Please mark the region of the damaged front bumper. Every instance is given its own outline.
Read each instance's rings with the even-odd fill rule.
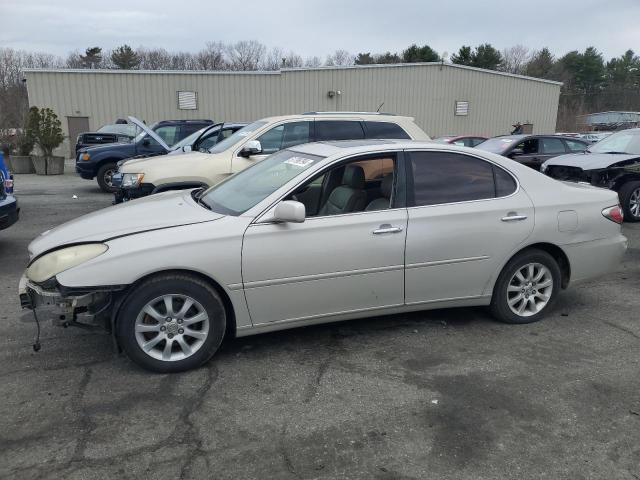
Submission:
[[[109,289],[89,291],[76,291],[64,288],[55,282],[45,286],[36,284],[23,275],[20,281],[18,290],[21,305],[23,309],[38,310],[42,309],[51,314],[53,324],[63,326],[76,326],[93,329],[103,329],[110,330],[111,321],[111,307],[113,303],[114,291]]]

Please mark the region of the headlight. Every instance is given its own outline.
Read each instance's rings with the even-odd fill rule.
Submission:
[[[61,249],[45,255],[33,262],[27,270],[27,277],[31,280],[37,283],[43,282],[64,271],[79,265],[100,255],[109,250],[106,244],[84,244]]]
[[[142,181],[144,177],[144,173],[124,173],[122,179],[122,188],[135,188],[139,186]]]
[[[90,160],[90,156],[88,152],[87,154],[86,152],[81,155],[81,159],[84,161],[86,161]]]

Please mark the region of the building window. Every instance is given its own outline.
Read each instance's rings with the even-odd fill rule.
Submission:
[[[469,102],[467,101],[456,101],[455,104],[455,109],[454,114],[457,116],[468,116],[469,108]]]
[[[193,91],[178,91],[177,93],[178,105],[178,109],[185,110],[197,110],[197,92]]]

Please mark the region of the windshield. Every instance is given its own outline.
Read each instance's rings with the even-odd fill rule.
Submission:
[[[217,213],[236,216],[240,215],[260,202],[291,180],[321,160],[323,157],[301,153],[289,150],[283,150],[273,154],[265,159],[242,171],[230,177],[226,180],[203,193],[200,201],[213,211]]]
[[[592,153],[625,153],[629,154],[640,155],[640,130],[634,130],[624,130],[611,135],[601,140],[589,148],[588,151]]]
[[[475,148],[491,152],[500,154],[505,151],[508,147],[514,143],[517,139],[509,137],[497,137],[488,139],[477,145]]]
[[[135,136],[136,132],[136,126],[131,124],[112,124],[110,125],[105,125],[101,127],[97,130],[97,133],[111,133],[131,136]]]
[[[268,123],[265,121],[256,121],[244,127],[233,134],[224,140],[218,143],[209,150],[210,153],[219,153],[224,151],[228,149],[242,140],[263,126]]]

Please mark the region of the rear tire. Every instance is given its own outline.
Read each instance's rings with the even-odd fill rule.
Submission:
[[[116,329],[119,342],[129,358],[143,368],[152,371],[162,373],[181,372],[199,367],[213,356],[221,344],[226,328],[226,311],[222,300],[216,290],[200,278],[187,274],[176,273],[159,275],[143,282],[132,291],[123,305],[118,315]]]
[[[103,165],[98,169],[97,176],[97,181],[100,188],[103,192],[108,193],[113,193],[116,189],[112,185],[112,180],[113,174],[115,174],[117,170],[117,167],[115,163],[108,163]]]
[[[509,261],[500,274],[494,288],[490,309],[493,316],[498,320],[506,323],[521,324],[536,322],[543,317],[555,301],[561,286],[561,272],[557,262],[550,254],[541,250],[531,249],[517,255]]]
[[[618,193],[624,216],[624,220],[630,222],[640,222],[640,181],[631,181],[622,185]]]

